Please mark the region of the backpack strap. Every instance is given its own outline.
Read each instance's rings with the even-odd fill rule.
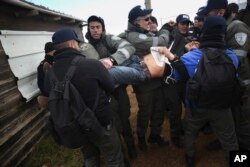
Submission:
[[[76,69],[81,60],[82,60],[84,59],[80,56],[76,56],[72,61],[70,66],[64,78],[64,81],[70,81],[74,75]],[[98,86],[97,93],[97,94],[95,102],[92,108],[93,111],[95,111],[97,107],[99,100],[99,88]],[[84,104],[86,107],[85,101]]]
[[[64,76],[64,81],[70,81],[72,78],[75,72],[77,66],[82,59],[82,57],[78,56],[76,56],[72,61],[70,66],[67,72],[66,73],[65,78]]]

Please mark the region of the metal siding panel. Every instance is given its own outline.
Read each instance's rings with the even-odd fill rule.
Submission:
[[[37,53],[39,54],[34,54],[25,56],[10,58],[8,60],[10,67],[13,73],[18,79],[22,79],[26,77],[35,74],[33,73],[37,73],[37,68],[39,64],[44,58],[44,53]]]
[[[0,38],[5,54],[9,57],[8,62],[9,62],[10,68],[13,73],[18,79],[17,83],[18,89],[27,102],[39,94],[39,90],[37,84],[37,80],[36,75],[37,71],[37,67],[41,61],[44,57],[45,53],[44,52],[44,46],[46,42],[51,41],[51,37],[54,32],[38,31],[16,31],[0,30],[1,32]]]
[[[1,32],[0,39],[5,52],[10,58],[19,56],[23,56],[36,53],[40,53],[44,52],[44,46],[46,42],[51,41],[51,37],[53,33],[54,32],[36,31],[15,31],[1,30]]]
[[[27,100],[27,102],[31,100],[31,99],[39,94],[40,90],[38,89],[37,82],[37,78],[36,73],[32,75],[22,79],[18,80],[17,85],[18,85],[18,89],[26,100]]]

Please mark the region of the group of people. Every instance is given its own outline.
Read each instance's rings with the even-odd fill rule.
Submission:
[[[169,117],[171,141],[177,148],[185,148],[186,166],[190,167],[195,166],[195,144],[196,138],[201,129],[207,126],[211,128],[213,132],[217,137],[220,145],[226,152],[227,160],[230,151],[241,149],[250,149],[250,118],[249,114],[250,74],[249,56],[250,44],[249,11],[250,1],[247,0],[247,7],[244,11],[239,13],[235,11],[235,5],[228,4],[227,0],[208,0],[207,5],[198,9],[197,15],[194,20],[195,24],[191,27],[192,22],[187,14],[177,15],[176,22],[170,21],[157,30],[158,23],[156,18],[152,16],[153,9],[145,9],[140,6],[136,6],[129,11],[128,18],[128,25],[127,30],[117,36],[106,33],[104,20],[98,16],[90,16],[87,21],[88,25],[88,30],[86,34],[87,43],[80,40],[74,30],[67,28],[60,29],[53,34],[51,42],[45,44],[45,58],[38,67],[38,85],[43,96],[48,97],[51,87],[48,74],[52,65],[58,79],[63,78],[74,57],[80,56],[85,58],[79,65],[71,81],[77,89],[85,102],[91,109],[99,95],[98,105],[94,111],[96,116],[106,133],[100,141],[90,141],[81,147],[84,157],[84,166],[89,167],[100,166],[100,154],[103,154],[108,166],[129,166],[129,162],[124,154],[126,149],[130,159],[136,159],[138,154],[137,145],[140,151],[148,150],[147,143],[156,144],[160,146],[169,146],[169,141],[161,135],[164,116],[166,109]],[[204,54],[204,50],[210,54],[226,53],[236,70],[241,87],[246,88],[241,93],[240,100],[229,105],[217,108],[209,106],[202,106],[188,98],[187,84],[195,75],[198,65]],[[168,60],[161,76],[154,77],[150,70],[150,64],[146,63],[145,56],[151,53],[151,47],[156,47],[158,52]],[[136,145],[130,122],[130,103],[126,87],[131,84],[135,93],[138,104],[136,135],[138,143]],[[150,126],[150,131],[148,139],[146,133]],[[181,116],[183,112],[185,112],[184,121]],[[127,148],[123,148],[123,140]],[[244,20],[249,21],[244,24]]]

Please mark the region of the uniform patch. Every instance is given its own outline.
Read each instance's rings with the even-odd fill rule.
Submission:
[[[143,34],[141,34],[140,33],[139,38],[144,40],[148,38],[147,35]]]
[[[242,46],[246,43],[247,39],[247,34],[243,32],[240,32],[235,34],[235,39],[237,43],[241,46]]]

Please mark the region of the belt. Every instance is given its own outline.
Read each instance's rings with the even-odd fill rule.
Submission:
[[[151,79],[151,75],[149,70],[147,66],[144,61],[140,61],[140,64],[143,70],[146,75],[147,78],[150,79]]]
[[[242,57],[246,57],[247,55],[247,51],[238,49],[233,49],[233,51],[237,56]]]

